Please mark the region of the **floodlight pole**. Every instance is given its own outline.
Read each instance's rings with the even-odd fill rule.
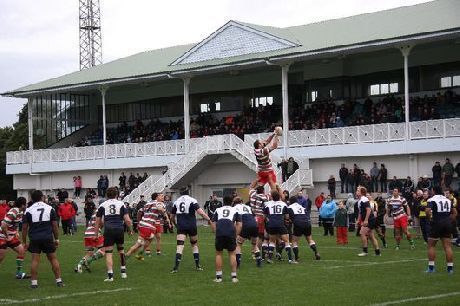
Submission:
[[[410,113],[409,104],[409,83],[408,58],[410,53],[413,46],[411,45],[408,45],[400,47],[400,50],[403,56],[404,60],[404,89],[405,111],[405,138],[406,140],[410,140],[410,134],[409,136],[410,130],[409,126],[410,124],[410,120],[409,111]]]
[[[185,148],[185,152],[189,152],[190,138],[190,104],[189,93],[190,81],[190,77],[186,77],[184,78],[183,79],[183,83],[184,105],[184,132]]]
[[[98,88],[101,94],[102,102],[102,110],[103,138],[103,150],[104,162],[107,156],[106,143],[107,136],[106,125],[106,93],[109,88],[108,86],[102,86]]]
[[[32,173],[33,153],[33,119],[32,106],[32,102],[33,98],[28,98],[28,106],[27,104],[28,112],[28,137],[29,157],[29,162],[30,166],[29,173]]]
[[[288,90],[288,73],[290,64],[283,64],[282,66],[281,64],[282,72],[282,109],[283,131],[283,155],[285,159],[287,159],[288,143],[289,120],[288,103],[289,103]]]

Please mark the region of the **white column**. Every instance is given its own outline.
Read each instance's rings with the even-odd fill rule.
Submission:
[[[102,109],[103,137],[103,143],[104,159],[106,159],[106,140],[107,136],[106,125],[106,93],[108,89],[108,87],[106,86],[102,86],[99,88],[100,94],[101,92],[102,104]]]
[[[189,79],[188,77],[183,79],[183,83],[184,87],[183,86],[184,96],[184,133],[185,145],[185,149],[186,153],[189,149],[190,135],[190,106],[189,93],[190,77]]]
[[[288,96],[288,78],[289,64],[281,65],[282,69],[282,108],[283,130],[283,154],[284,158],[287,158],[288,144],[289,119],[288,106],[289,101]]]
[[[30,167],[29,172],[32,173],[33,153],[33,119],[32,104],[33,98],[28,98],[28,136],[29,156],[29,161]]]
[[[410,131],[409,127],[410,121],[409,112],[410,114],[409,103],[409,80],[408,61],[408,57],[412,48],[412,46],[408,45],[409,46],[404,46],[400,48],[402,54],[404,59],[404,88],[405,110],[405,131],[406,135],[405,139],[408,140],[410,139],[410,134],[409,136]]]

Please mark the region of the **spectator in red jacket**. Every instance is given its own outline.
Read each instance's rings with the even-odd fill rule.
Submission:
[[[324,193],[325,192],[321,192],[321,194],[315,198],[315,206],[317,207],[318,213],[320,209],[322,205],[322,204],[325,200],[326,199]],[[319,215],[319,226],[321,226],[322,222],[321,223],[321,218]]]
[[[0,223],[3,220],[7,212],[8,212],[10,208],[6,201],[5,200],[1,200],[0,205]]]
[[[76,212],[73,206],[71,201],[67,200],[64,203],[59,206],[58,213],[61,219],[62,227],[63,227],[64,235],[71,234],[72,234],[72,220],[73,216],[75,216]]]

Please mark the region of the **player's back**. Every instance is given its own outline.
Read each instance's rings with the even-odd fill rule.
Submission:
[[[274,227],[280,227],[284,226],[284,215],[288,213],[287,206],[285,202],[281,201],[268,201],[265,206],[264,212],[268,217],[267,227],[273,228]]]
[[[29,236],[30,240],[53,240],[52,227],[52,221],[56,221],[56,213],[53,208],[49,205],[43,202],[37,202],[27,208],[24,214],[25,221],[29,224]]]
[[[173,207],[172,213],[177,216],[177,226],[180,228],[191,228],[196,227],[196,217],[195,213],[199,208],[199,206],[196,199],[193,198],[188,195],[182,195],[174,202]]]
[[[124,216],[127,212],[126,208],[123,202],[116,199],[109,199],[104,202],[99,206],[97,216],[104,218],[104,230],[114,229],[118,230],[120,229],[124,229]]]
[[[212,220],[216,223],[216,237],[235,237],[236,233],[236,230],[234,222],[236,221],[240,221],[238,210],[234,207],[228,206],[225,206],[217,208]]]
[[[250,206],[249,206],[245,204],[241,203],[234,206],[238,213],[241,217],[243,227],[257,227],[257,224],[253,214]]]
[[[450,219],[451,212],[453,208],[453,204],[452,203],[449,199],[442,195],[436,195],[428,199],[428,207],[431,208],[432,212],[432,219],[433,223],[451,222]]]
[[[310,223],[310,216],[309,211],[306,210],[303,206],[298,203],[294,203],[288,206],[289,214],[293,223],[296,224],[301,224]]]
[[[264,214],[264,208],[265,204],[269,199],[267,195],[262,193],[260,194],[259,195],[255,189],[251,189],[249,194],[250,198],[250,203],[252,211],[256,216],[263,216]]]

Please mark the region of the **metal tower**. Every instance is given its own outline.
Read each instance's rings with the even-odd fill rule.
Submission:
[[[100,11],[99,0],[79,0],[79,30],[80,52],[80,70],[86,69],[102,63],[102,45],[101,32]]]

